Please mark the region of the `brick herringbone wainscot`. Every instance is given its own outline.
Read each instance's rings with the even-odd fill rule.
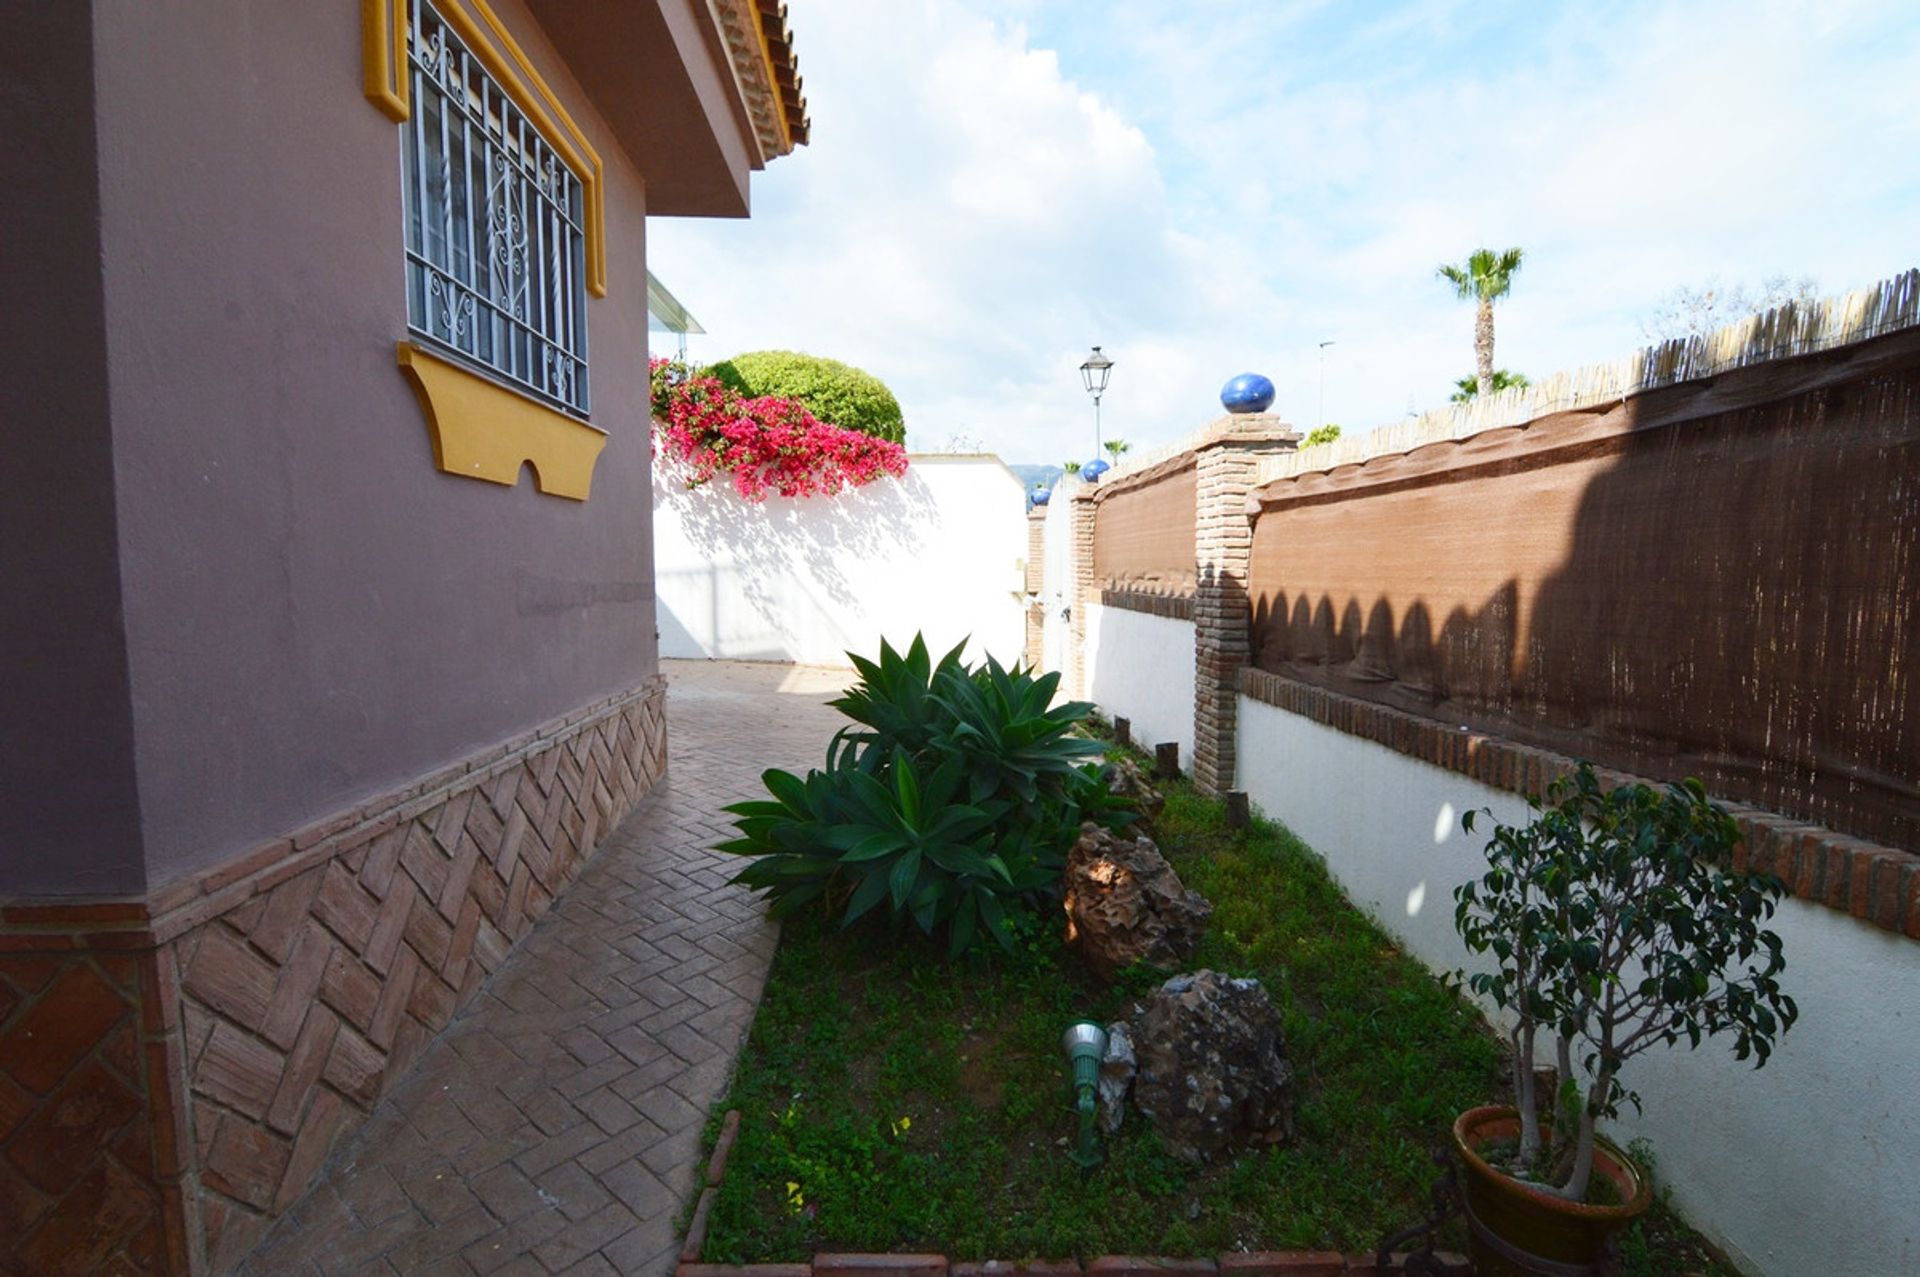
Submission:
[[[657,677],[633,692],[609,699],[252,852],[209,873],[159,889],[147,900],[82,903],[12,903],[0,908],[0,1272],[221,1273],[232,1267],[312,1181],[339,1137],[358,1126],[578,873],[587,855],[666,770],[665,686]]]

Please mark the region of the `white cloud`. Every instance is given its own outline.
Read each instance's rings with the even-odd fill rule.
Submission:
[[[1500,317],[1500,363],[1537,375],[1626,353],[1637,341],[1636,319],[1676,283],[1810,273],[1836,291],[1915,265],[1912,228],[1920,217],[1920,29],[1893,4],[1706,4],[1555,11],[1428,0],[1375,20],[1338,5],[1112,3],[1098,11],[1025,0],[792,0],[792,21],[812,109],[815,143],[756,176],[751,222],[654,221],[651,264],[713,333],[692,348],[701,359],[768,345],[806,349],[865,366],[892,384],[907,411],[911,442],[971,434],[1015,460],[1058,460],[1091,452],[1091,413],[1074,369],[1092,341],[1118,361],[1105,409],[1108,431],[1147,447],[1191,430],[1217,411],[1217,387],[1236,371],[1263,370],[1281,387],[1280,410],[1304,425],[1315,419],[1320,340],[1327,340],[1327,415],[1362,428],[1438,402],[1470,364],[1470,316],[1431,275],[1478,244],[1527,246],[1530,261]]]

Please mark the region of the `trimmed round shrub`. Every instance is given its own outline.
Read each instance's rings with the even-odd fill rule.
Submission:
[[[789,351],[762,351],[744,353],[711,365],[704,371],[738,393],[747,397],[777,396],[798,400],[821,421],[895,443],[904,442],[904,420],[898,401],[884,383],[867,372],[835,360]]]

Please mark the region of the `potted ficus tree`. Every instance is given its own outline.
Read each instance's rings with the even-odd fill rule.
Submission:
[[[1731,1033],[1735,1057],[1764,1066],[1776,1038],[1796,1020],[1797,1008],[1777,982],[1784,965],[1779,936],[1764,927],[1785,887],[1777,877],[1730,868],[1739,828],[1694,779],[1659,791],[1641,783],[1605,789],[1589,764],[1529,800],[1535,816],[1525,826],[1496,825],[1486,848],[1488,872],[1456,889],[1456,928],[1470,952],[1492,955],[1495,969],[1466,977],[1467,986],[1502,1010],[1511,1023],[1514,1106],[1477,1107],[1455,1121],[1454,1142],[1465,1167],[1476,1261],[1482,1274],[1563,1272],[1598,1260],[1609,1236],[1646,1208],[1651,1195],[1645,1173],[1598,1132],[1598,1124],[1639,1098],[1621,1081],[1626,1064],[1647,1050]],[[1536,1047],[1553,1047],[1555,1094],[1538,1094]],[[1462,821],[1473,832],[1476,812]]]

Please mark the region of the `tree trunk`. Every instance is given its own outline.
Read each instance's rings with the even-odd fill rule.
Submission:
[[[1477,365],[1477,395],[1488,395],[1494,391],[1494,337],[1493,306],[1491,300],[1481,299],[1478,303],[1475,328],[1475,350]]]
[[[1559,1196],[1577,1203],[1585,1201],[1593,1170],[1595,1149],[1597,1116],[1593,1106],[1596,1097],[1606,1094],[1611,1081],[1611,1074],[1603,1068],[1598,1074],[1587,1097],[1587,1103],[1582,1106],[1571,1174],[1565,1184],[1554,1192]]]

